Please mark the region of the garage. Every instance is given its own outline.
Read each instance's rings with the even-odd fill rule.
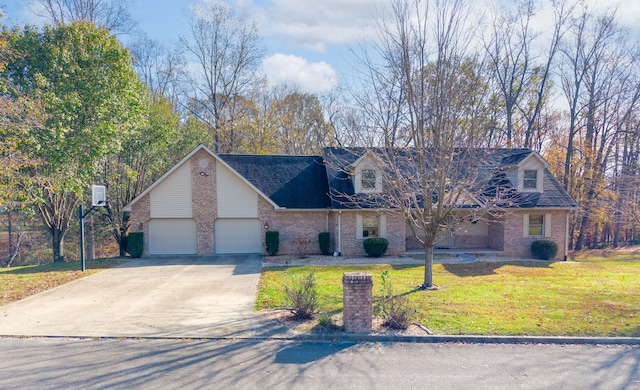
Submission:
[[[215,242],[216,254],[258,254],[262,253],[262,225],[259,219],[243,218],[228,218],[215,220]]]
[[[196,224],[193,219],[179,218],[174,218],[170,219],[151,219],[149,222],[149,255],[193,255],[197,253],[196,229]]]

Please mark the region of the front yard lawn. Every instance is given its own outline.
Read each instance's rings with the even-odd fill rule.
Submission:
[[[427,327],[435,334],[608,336],[640,336],[640,254],[617,253],[609,256],[581,255],[576,261],[551,263],[535,262],[472,263],[449,265],[434,265],[433,280],[440,290],[432,291],[414,290],[422,282],[423,266],[388,266],[274,267],[263,269],[256,304],[258,310],[286,307],[284,286],[291,278],[313,271],[318,281],[320,312],[333,314],[342,312],[342,276],[344,272],[367,272],[372,273],[374,301],[380,294],[381,272],[388,270],[395,292],[406,295],[410,303],[417,307],[417,322]]]
[[[0,268],[0,306],[13,302],[80,278],[94,274],[103,270],[123,263],[123,260],[111,259],[102,259],[98,260],[90,260],[86,261],[86,272],[79,271],[80,265],[79,261],[73,262],[68,262],[44,264],[35,266],[26,266],[6,268]]]

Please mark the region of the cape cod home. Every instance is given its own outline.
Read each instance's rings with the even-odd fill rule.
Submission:
[[[379,236],[389,239],[388,254],[403,255],[407,250],[420,248],[401,212],[387,207],[377,208],[357,204],[358,195],[385,190],[380,173],[367,157],[365,148],[326,148],[321,156],[217,155],[201,144],[127,205],[124,210],[130,213],[131,231],[144,231],[145,255],[265,254],[264,242],[266,230],[277,230],[280,235],[280,254],[319,254],[318,233],[330,232],[332,250],[347,256],[364,255],[363,240],[368,237]],[[559,250],[556,258],[561,259],[567,254],[569,212],[577,206],[551,174],[544,159],[530,149],[483,149],[489,157],[485,161],[489,187],[507,189],[510,197],[517,200],[484,218],[476,217],[483,211],[482,196],[474,197],[475,206],[460,209],[460,223],[451,231],[444,232],[438,240],[438,247],[464,250],[489,249],[504,252],[505,256],[531,257],[530,245],[535,240],[543,238],[557,242]]]

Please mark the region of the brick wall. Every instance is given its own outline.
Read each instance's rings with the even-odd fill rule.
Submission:
[[[481,235],[459,234],[454,234],[455,240],[455,248],[465,249],[476,248],[488,248],[488,235]]]
[[[523,257],[533,257],[530,249],[531,243],[536,240],[543,239],[554,241],[558,246],[558,253],[554,259],[561,260],[564,258],[566,245],[566,216],[568,212],[563,210],[557,211],[545,211],[541,213],[551,215],[551,233],[549,237],[523,237],[523,215],[531,213],[526,211],[511,212],[505,213],[504,232],[505,230],[504,238],[505,246],[504,251],[506,256]]]
[[[350,211],[340,213],[341,227],[341,242],[342,244],[341,253],[346,256],[366,256],[363,246],[364,238],[357,238],[357,224],[356,219],[358,214],[365,215],[368,213],[380,216],[380,212],[368,211]],[[401,212],[388,211],[384,213],[386,216],[386,237],[389,241],[389,245],[386,254],[391,255],[401,255],[406,253],[406,223]],[[331,229],[331,233],[335,238],[337,246],[338,222],[338,217],[332,219]],[[336,217],[339,212],[334,212]]]
[[[327,231],[327,226],[328,210],[299,211],[275,210],[274,207],[261,197],[258,204],[259,210],[259,217],[263,225],[268,224],[268,230],[275,230],[279,232],[280,242],[278,255],[305,255],[320,254],[318,239],[319,232]],[[264,238],[264,230],[263,233],[263,252],[266,253]]]
[[[190,158],[192,177],[192,214],[197,226],[197,251],[198,255],[211,255],[215,253],[214,242],[214,225],[217,214],[216,209],[216,161],[209,153],[204,150],[200,150]],[[201,160],[206,163],[206,167],[201,166]]]
[[[504,216],[495,216],[490,219],[488,229],[488,248],[496,250],[504,251],[505,235],[505,221]]]
[[[372,329],[372,288],[373,284],[371,274],[356,272],[343,273],[343,319],[345,331],[351,333],[370,333]]]

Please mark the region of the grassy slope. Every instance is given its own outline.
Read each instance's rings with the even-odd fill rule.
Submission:
[[[436,291],[416,291],[415,287],[421,283],[424,268],[420,266],[395,266],[308,267],[272,268],[263,270],[256,306],[259,310],[287,306],[282,287],[286,281],[298,274],[314,271],[317,278],[322,312],[335,313],[342,311],[342,291],[341,280],[343,272],[358,271],[370,272],[374,280],[374,299],[378,294],[381,271],[388,269],[396,294],[405,294],[410,302],[418,308],[417,320],[437,334],[550,335],[595,336],[640,336],[640,256],[636,254],[618,254],[608,258],[591,256],[581,258],[576,262],[543,263],[539,262],[499,263],[478,263],[434,266],[434,281],[440,288]]]

